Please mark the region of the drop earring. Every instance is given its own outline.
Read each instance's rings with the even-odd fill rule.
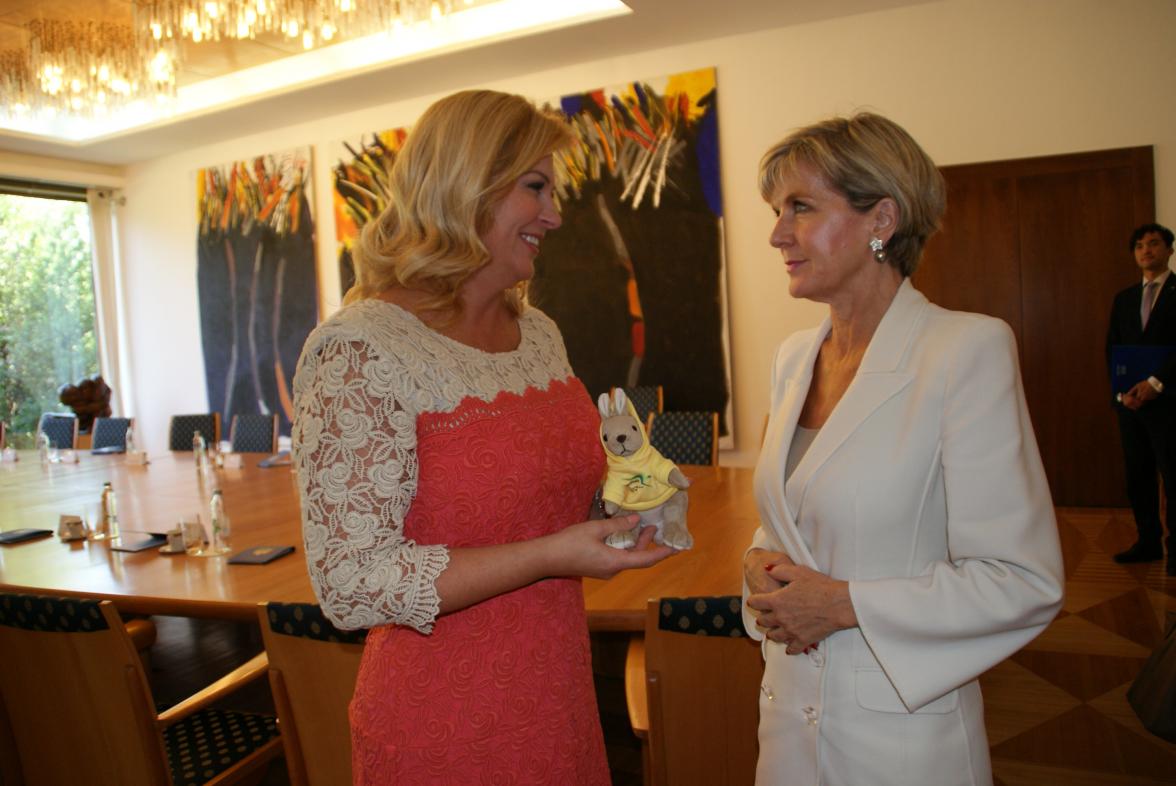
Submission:
[[[869,246],[873,254],[875,260],[880,263],[884,262],[886,259],[886,253],[884,249],[884,244],[882,240],[876,237],[870,239]]]

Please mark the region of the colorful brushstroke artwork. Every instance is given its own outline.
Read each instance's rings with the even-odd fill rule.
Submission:
[[[341,295],[345,294],[355,282],[352,249],[362,227],[381,212],[388,200],[388,177],[397,153],[401,148],[407,135],[407,129],[399,128],[372,134],[369,141],[360,140],[356,145],[343,142],[346,153],[335,165],[333,198]]]
[[[575,131],[575,145],[555,157],[563,226],[545,238],[528,298],[557,322],[565,339],[571,364],[594,397],[614,386],[663,386],[666,410],[717,410],[726,447],[733,444],[719,159],[715,69],[711,68],[564,96],[558,102]]]
[[[207,394],[211,410],[219,412],[227,430],[234,414],[278,414],[282,434],[289,434],[292,411],[291,389],[294,371],[303,343],[317,321],[317,292],[310,173],[310,149],[306,147],[197,170],[198,246],[197,278]]]

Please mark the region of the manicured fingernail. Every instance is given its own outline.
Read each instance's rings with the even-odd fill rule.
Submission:
[[[765,564],[764,569],[767,571],[772,570],[775,566],[774,562],[766,565]]]

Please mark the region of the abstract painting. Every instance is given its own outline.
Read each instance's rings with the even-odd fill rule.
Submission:
[[[295,368],[303,343],[317,321],[316,275],[310,175],[310,149],[306,147],[202,169],[197,171],[198,243],[197,282],[207,391],[211,410],[220,413],[226,436],[233,414],[279,414],[281,433],[289,435],[292,412],[291,387]]]
[[[387,203],[388,193],[387,186],[389,173],[407,134],[407,129],[400,128],[372,134],[369,141],[360,140],[356,145],[343,142],[346,153],[335,165],[333,198],[341,294],[345,294],[355,282],[352,250],[362,226],[381,212]]]
[[[666,410],[717,410],[726,447],[733,443],[719,161],[715,70],[711,68],[565,96],[558,102],[575,131],[576,144],[555,157],[563,227],[545,238],[528,298],[556,321],[562,331],[572,366],[594,397],[614,386],[662,385]]]

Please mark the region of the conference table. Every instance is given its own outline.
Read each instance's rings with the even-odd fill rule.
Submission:
[[[231,546],[234,553],[254,546],[296,546],[294,553],[264,565],[228,564],[227,558],[161,554],[157,548],[135,553],[114,551],[106,540],[64,542],[56,535],[0,548],[0,590],[109,599],[123,612],[243,620],[256,620],[256,604],[267,601],[314,602],[302,546],[297,492],[291,466],[260,468],[261,454],[244,454],[244,467],[197,471],[192,453],[153,454],[148,465],[128,465],[122,456],[80,454],[76,463],[41,464],[35,453],[21,453],[20,460],[0,462],[0,532],[29,527],[56,531],[60,514],[73,514],[91,521],[97,516],[103,483],[110,482],[116,491],[123,541],[144,533],[163,533],[199,515],[207,528],[209,499],[214,488],[221,488],[231,525]],[[590,627],[599,631],[641,631],[648,598],[740,593],[742,556],[758,523],[752,492],[752,469],[728,467],[682,466],[691,481],[689,525],[696,546],[645,570],[626,571],[608,580],[584,579],[584,592]]]

